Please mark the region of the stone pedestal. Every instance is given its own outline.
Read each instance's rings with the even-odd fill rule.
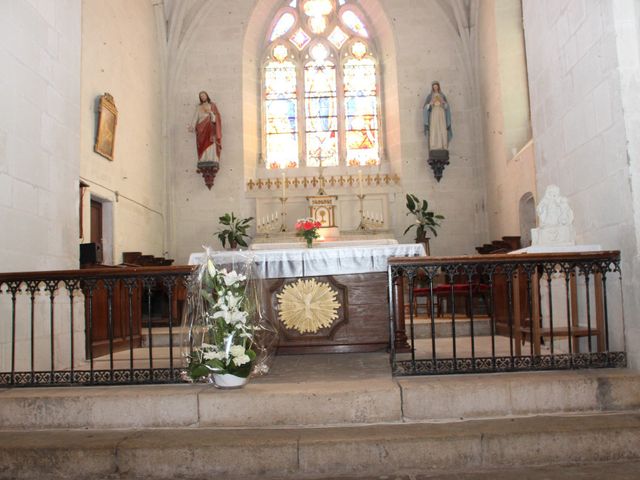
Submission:
[[[575,246],[575,231],[572,225],[557,225],[559,226],[544,227],[531,229],[532,246]]]
[[[438,182],[441,180],[445,166],[449,164],[449,150],[430,150],[429,155],[428,163],[433,170],[434,176]]]

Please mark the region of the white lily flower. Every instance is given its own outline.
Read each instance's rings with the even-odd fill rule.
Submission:
[[[229,353],[234,357],[238,357],[245,354],[245,348],[241,345],[234,345],[229,349]]]
[[[238,311],[232,311],[234,312],[230,312],[227,322],[228,323],[234,325],[239,323],[242,324],[246,323],[247,318],[247,314],[246,312]]]
[[[211,259],[208,259],[207,264],[207,269],[210,276],[213,277],[217,274],[216,268]]]
[[[213,318],[215,319],[219,318],[223,318],[225,323],[231,323],[231,312],[225,307],[226,308],[222,308],[218,311],[213,314]]]
[[[251,361],[250,357],[245,354],[240,356],[233,358],[233,362],[236,366],[240,366],[245,364]]]
[[[205,352],[203,357],[207,360],[211,360],[215,359],[220,360],[225,360],[226,358],[225,352]]]
[[[227,306],[231,309],[235,308],[238,306],[242,299],[230,293],[226,295],[226,302]]]
[[[246,275],[239,274],[235,271],[232,271],[228,273],[224,272],[223,275],[223,279],[227,287],[229,287],[237,283],[245,280],[246,279]]]

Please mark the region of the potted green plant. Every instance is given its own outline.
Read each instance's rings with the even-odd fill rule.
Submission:
[[[429,206],[427,200],[421,200],[413,194],[406,194],[406,205],[408,210],[407,215],[415,215],[415,222],[408,226],[404,232],[405,235],[411,228],[416,227],[416,243],[425,243],[427,254],[429,254],[427,231],[428,230],[437,236],[437,230],[440,226],[439,221],[446,217],[429,210]]]
[[[242,219],[235,216],[233,212],[231,212],[219,217],[219,222],[221,226],[228,227],[215,232],[222,244],[225,249],[227,240],[231,249],[235,249],[239,245],[244,247],[248,246],[244,238],[249,238],[247,231],[253,218],[251,217]]]

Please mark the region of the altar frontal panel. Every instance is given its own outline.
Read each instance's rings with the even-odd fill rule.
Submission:
[[[272,279],[266,281],[267,294],[270,301],[268,312],[274,325],[278,328],[280,336],[278,353],[283,354],[362,352],[382,350],[387,349],[389,338],[389,315],[387,293],[387,277],[385,273],[365,273],[359,274]]]

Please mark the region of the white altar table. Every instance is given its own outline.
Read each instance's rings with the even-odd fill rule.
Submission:
[[[423,244],[399,244],[394,240],[390,240],[396,243],[372,244],[360,244],[354,245],[349,241],[347,246],[343,246],[343,242],[327,242],[319,248],[314,247],[310,249],[296,244],[297,248],[293,248],[287,244],[284,248],[262,248],[263,245],[279,245],[277,244],[261,244],[261,249],[236,251],[219,251],[211,252],[223,263],[233,263],[235,257],[242,256],[252,257],[256,263],[259,272],[262,278],[266,279],[317,276],[322,275],[338,275],[364,273],[387,272],[387,259],[391,257],[414,256],[425,256],[425,250]],[[204,252],[190,254],[189,265],[195,265],[203,263],[206,255]],[[378,239],[370,242],[380,242]]]

